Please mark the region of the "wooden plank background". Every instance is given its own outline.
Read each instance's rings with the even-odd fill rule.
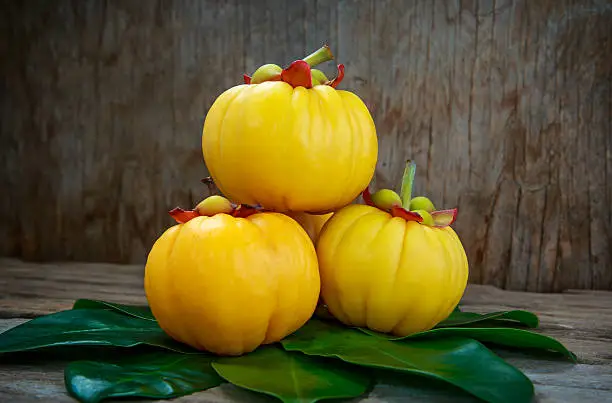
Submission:
[[[265,62],[287,64],[328,42],[348,72],[342,88],[353,90],[371,106],[381,141],[377,185],[398,185],[406,157],[418,161],[417,191],[430,195],[439,206],[460,208],[456,228],[465,243],[471,266],[470,282],[490,284],[509,289],[548,292],[571,288],[612,290],[612,2],[604,0],[470,0],[248,1],[25,0],[1,2],[0,163],[0,254],[35,260],[143,262],[154,239],[172,222],[164,212],[175,205],[189,206],[207,194],[199,180],[207,174],[200,151],[201,126],[207,110],[217,95]],[[323,69],[333,74],[333,63]]]

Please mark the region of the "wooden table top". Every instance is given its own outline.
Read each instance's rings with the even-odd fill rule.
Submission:
[[[579,364],[573,364],[566,361],[537,359],[529,356],[516,356],[507,360],[522,370],[535,383],[537,402],[612,402],[612,292],[596,291],[569,291],[558,294],[542,294],[506,291],[487,286],[470,285],[463,300],[464,310],[476,312],[487,312],[512,309],[527,309],[537,314],[541,321],[540,332],[557,338],[579,357]],[[129,304],[142,304],[146,302],[143,290],[143,266],[90,263],[70,263],[38,264],[0,258],[0,333],[31,318],[69,308],[77,298],[90,298]],[[57,363],[32,363],[12,364],[0,363],[0,402],[75,402],[65,393],[62,365]],[[381,383],[365,398],[355,400],[363,402],[461,402],[476,401],[467,397],[460,399],[436,396],[409,397],[406,390]],[[178,402],[219,402],[254,401],[254,397],[228,384],[213,389],[172,400]]]

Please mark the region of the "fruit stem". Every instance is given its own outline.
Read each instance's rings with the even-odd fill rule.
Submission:
[[[402,202],[402,206],[406,209],[408,209],[410,204],[412,193],[413,184],[415,175],[416,168],[416,164],[411,160],[407,160],[402,180],[400,195]]]
[[[333,60],[334,57],[328,45],[325,45],[319,49],[311,54],[302,59],[307,62],[311,68],[312,67],[327,61]]]
[[[211,176],[209,176],[200,180],[200,181],[206,185],[208,189],[209,195],[213,195],[218,193],[218,189],[215,184]]]

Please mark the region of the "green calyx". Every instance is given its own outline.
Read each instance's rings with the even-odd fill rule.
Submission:
[[[300,60],[308,65],[303,73],[310,76],[311,86],[321,85],[331,85],[332,83],[321,70],[311,68],[327,61],[333,60],[334,57],[329,47],[326,45]],[[264,64],[258,68],[251,77],[245,76],[245,83],[250,84],[257,84],[269,81],[287,81],[284,74],[286,70],[275,64]],[[310,86],[308,83],[308,89]]]
[[[412,211],[418,210],[422,210],[430,213],[435,211],[435,207],[433,203],[426,197],[422,196],[418,196],[411,199],[408,208]]]
[[[402,202],[398,194],[392,190],[388,189],[381,189],[374,193],[371,197],[374,204],[378,207],[385,210],[389,210],[393,207],[402,207]]]
[[[418,210],[409,210],[420,215],[423,219],[422,224],[430,226],[434,226],[434,222],[433,218],[430,213],[424,210],[416,209]]]
[[[329,80],[323,72],[317,69],[311,69],[312,85],[314,86],[319,85],[323,85],[328,84]]]
[[[440,212],[435,212],[435,207],[431,200],[424,196],[420,196],[412,197],[413,186],[416,168],[416,164],[409,160],[406,164],[402,180],[401,190],[399,195],[391,189],[381,189],[374,193],[370,197],[370,204],[382,210],[389,212],[393,215],[399,214],[404,217],[416,221],[418,221],[414,219],[420,217],[420,223],[428,226],[438,226],[438,220],[434,216],[438,216]],[[399,210],[405,211],[402,213],[397,211]]]
[[[251,84],[256,84],[261,83],[267,81],[279,81],[281,75],[282,69],[280,66],[273,64],[266,64],[261,66],[256,70],[251,78]]]
[[[194,209],[199,214],[203,216],[212,216],[223,213],[227,214],[231,214],[235,207],[228,199],[222,196],[218,195],[212,195],[199,202]]]

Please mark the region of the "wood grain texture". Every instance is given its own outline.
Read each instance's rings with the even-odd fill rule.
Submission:
[[[548,294],[508,291],[489,286],[471,284],[462,301],[464,311],[487,312],[508,309],[528,309],[538,314],[541,320],[540,332],[557,338],[579,357],[579,364],[575,365],[565,361],[498,351],[504,358],[525,372],[535,385],[538,403],[594,401],[603,402],[612,401],[612,292],[602,291],[570,290],[564,293]],[[10,259],[0,259],[0,271],[3,275],[0,281],[0,333],[30,318],[70,308],[75,298],[98,298],[119,303],[138,304],[145,303],[142,285],[142,265],[132,265],[86,263],[36,264]],[[0,401],[29,403],[39,401],[68,402],[75,401],[65,394],[62,375],[65,362],[59,361],[46,362],[33,354],[26,359],[0,357]],[[398,401],[445,403],[458,402],[477,402],[468,396],[446,396],[433,389],[419,390],[407,389],[401,381],[380,383],[364,398],[350,401],[372,403]],[[264,402],[270,400],[229,385],[223,386],[174,400],[181,403],[196,402]],[[76,271],[84,274],[80,279],[75,278]],[[48,277],[42,282],[40,273]]]
[[[34,264],[12,259],[0,258],[0,318],[30,318],[57,311],[71,308],[75,300],[82,298],[97,299],[134,304],[146,304],[146,299],[144,293],[144,269],[142,265],[130,265],[91,263]]]
[[[137,1],[56,1],[0,2],[0,71],[6,79],[0,82],[0,187],[6,193],[0,200],[0,254],[35,260],[68,260],[142,263],[155,238],[172,222],[165,212],[176,205],[189,206],[208,194],[199,179],[207,175],[199,147],[203,118],[217,95],[265,62],[285,64],[328,42],[348,71],[342,87],[357,92],[371,108],[381,142],[376,185],[397,188],[406,158],[418,161],[416,192],[429,194],[439,207],[459,207],[460,215],[456,227],[465,245],[471,265],[470,281],[515,290],[550,292],[569,288],[612,290],[612,30],[612,7],[607,0],[405,0],[281,1],[149,1],[147,8]],[[330,62],[322,69],[332,76],[335,67]]]

